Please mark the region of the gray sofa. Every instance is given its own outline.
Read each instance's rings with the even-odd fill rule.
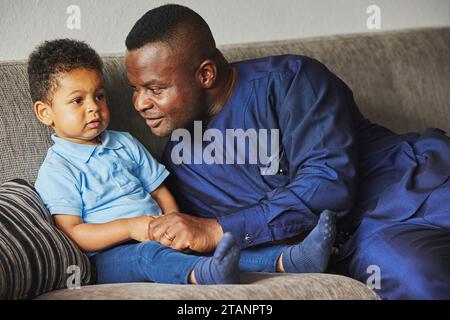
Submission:
[[[437,127],[450,132],[450,28],[435,28],[324,37],[318,38],[225,46],[221,48],[227,58],[232,61],[289,53],[311,56],[323,62],[352,88],[357,102],[365,116],[398,132],[419,131],[429,127]],[[254,299],[378,299],[377,295],[364,284],[343,276],[328,274],[262,274],[248,273],[242,275],[242,285],[194,286],[180,286],[149,283],[94,285],[84,286],[79,290],[60,289],[43,294],[37,299]],[[0,183],[19,177],[33,183],[40,165],[51,143],[50,136],[51,132],[35,119],[27,82],[26,62],[22,61],[0,62],[0,140],[1,146]],[[132,132],[156,157],[160,156],[166,140],[153,136],[134,110],[130,98],[131,92],[126,80],[122,56],[104,56],[105,66],[104,70],[112,119],[110,129]]]

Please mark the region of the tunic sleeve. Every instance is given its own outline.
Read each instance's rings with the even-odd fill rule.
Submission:
[[[324,66],[315,60],[305,58],[297,73],[291,76],[281,98],[267,100],[276,102],[272,107],[277,115],[281,136],[281,142],[288,164],[289,183],[282,187],[276,188],[267,193],[258,203],[220,217],[219,221],[224,231],[230,231],[236,236],[241,247],[247,247],[276,240],[286,239],[312,229],[317,222],[319,214],[326,209],[336,212],[340,218],[348,213],[353,206],[356,183],[356,172],[357,156],[355,138],[355,124],[352,115],[358,113],[350,89]],[[268,95],[277,95],[269,91]]]

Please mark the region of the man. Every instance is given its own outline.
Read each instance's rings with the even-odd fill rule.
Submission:
[[[156,220],[149,225],[149,238],[177,249],[204,252],[213,250],[224,232],[231,232],[242,249],[247,251],[302,236],[313,228],[321,212],[328,210],[337,213],[342,232],[350,234],[349,239],[341,237],[339,241],[342,245],[334,266],[342,273],[366,283],[369,267],[376,266],[381,271],[381,287],[377,292],[384,298],[450,298],[450,142],[443,132],[432,128],[423,134],[397,135],[385,128],[371,123],[360,114],[348,87],[319,62],[303,56],[280,56],[229,64],[217,48],[209,27],[201,17],[190,9],[176,5],[167,5],[148,11],[135,25],[127,37],[126,65],[128,78],[135,91],[133,97],[135,107],[155,135],[164,136],[174,133],[175,138],[203,135],[204,139],[199,143],[176,140],[168,142],[164,158],[165,164],[172,173],[169,186],[179,202],[182,213],[172,213]],[[248,143],[232,144],[236,137],[229,135],[230,130],[248,132],[246,142],[259,138],[257,151]],[[254,153],[271,155],[252,161]],[[269,131],[274,133],[267,144],[263,138]],[[281,256],[277,263],[277,271],[285,261]],[[224,148],[211,148],[211,140]],[[213,161],[198,158],[209,154]],[[164,234],[170,235],[173,241],[164,238]],[[280,145],[272,144],[279,137]]]

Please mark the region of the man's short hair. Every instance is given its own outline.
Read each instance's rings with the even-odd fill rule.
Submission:
[[[126,46],[128,51],[130,51],[141,48],[147,44],[157,42],[161,42],[171,44],[173,40],[177,40],[179,28],[182,24],[188,23],[193,26],[201,34],[203,39],[209,39],[215,48],[215,43],[210,29],[207,23],[201,16],[191,9],[184,6],[173,4],[167,4],[148,11],[138,20],[129,33],[126,39]]]
[[[50,102],[53,94],[58,84],[57,80],[60,75],[79,68],[84,68],[102,72],[103,65],[101,59],[94,49],[84,42],[70,39],[56,39],[58,40],[46,41],[39,45],[31,54],[28,61],[28,77],[31,95],[33,102],[40,101]]]

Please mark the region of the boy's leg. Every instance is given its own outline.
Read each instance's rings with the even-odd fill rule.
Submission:
[[[195,265],[201,258],[200,256],[190,255],[184,254],[155,242],[145,242],[141,243],[125,244],[97,253],[93,258],[97,271],[97,283],[101,284],[106,283],[149,282],[147,281],[163,283],[184,284],[188,284],[188,277]]]
[[[240,254],[240,250],[232,235],[233,234],[226,232],[218,244],[213,256],[211,257],[202,257],[195,266],[194,269],[195,281],[199,284],[231,284],[240,282],[239,258]]]
[[[241,251],[240,267],[241,271],[248,272],[274,272],[281,271],[293,273],[302,273],[323,272],[326,270],[336,235],[336,225],[334,213],[327,210],[321,214],[318,224],[308,235],[303,241],[295,245],[264,245],[246,249]],[[281,264],[282,269],[278,268]]]
[[[294,273],[318,273],[325,272],[332,252],[336,236],[336,218],[334,213],[328,210],[324,210],[321,214],[317,225],[300,244],[291,246],[283,251],[282,260],[282,265],[285,272]]]
[[[242,272],[271,272],[269,273],[277,272],[277,263],[283,251],[289,247],[289,245],[262,245],[242,250],[239,262],[239,267]]]
[[[97,283],[106,283],[143,282],[150,281],[161,283],[184,284],[189,283],[189,277],[194,268],[197,282],[201,284],[239,283],[239,270],[238,265],[239,249],[230,233],[226,233],[218,245],[216,251],[212,257],[205,257],[183,253],[155,242],[146,242],[134,244],[124,244],[98,253],[93,257],[97,270]]]

